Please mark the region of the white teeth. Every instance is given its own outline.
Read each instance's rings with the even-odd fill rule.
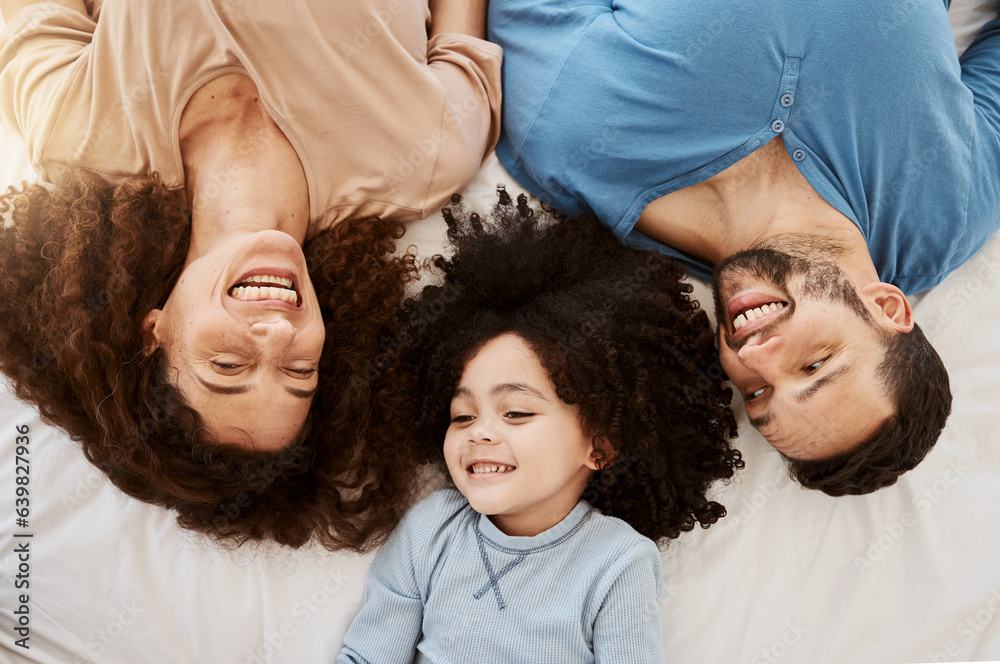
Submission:
[[[733,324],[735,330],[742,328],[745,324],[765,315],[783,309],[786,305],[782,302],[773,302],[741,313],[734,319]]]
[[[261,287],[255,286],[235,286],[230,291],[230,295],[235,298],[246,301],[280,300],[293,305],[297,305],[297,295],[295,291],[289,289],[270,286]]]
[[[471,467],[471,471],[473,474],[488,473],[504,473],[513,470],[514,466],[502,465],[475,464]]]
[[[246,301],[281,300],[293,305],[298,305],[298,297],[292,279],[273,275],[255,275],[246,278],[240,283],[230,289],[229,294],[234,298]],[[256,286],[246,285],[245,284],[264,283],[268,286]]]
[[[243,283],[259,283],[261,282],[274,284],[278,284],[286,288],[292,289],[293,283],[291,279],[269,275],[256,275],[247,278]]]

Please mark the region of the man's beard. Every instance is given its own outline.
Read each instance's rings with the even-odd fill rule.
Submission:
[[[846,274],[830,259],[845,254],[845,247],[840,243],[809,235],[784,234],[771,239],[751,249],[737,252],[727,257],[716,266],[712,286],[718,325],[728,330],[729,314],[727,306],[730,295],[742,289],[742,283],[747,280],[762,281],[781,290],[791,300],[786,304],[793,304],[794,298],[790,297],[790,289],[794,286],[796,296],[845,304],[868,324],[875,325],[874,318],[865,306]],[[723,286],[729,292],[723,293]]]

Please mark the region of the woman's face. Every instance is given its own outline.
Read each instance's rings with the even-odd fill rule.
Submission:
[[[187,264],[162,309],[151,310],[144,322],[145,341],[149,351],[158,346],[165,350],[172,372],[171,379],[220,442],[260,450],[278,450],[293,442],[306,420],[318,382],[317,371],[326,333],[316,295],[308,275],[304,255],[296,239],[281,231],[262,231],[238,235]]]

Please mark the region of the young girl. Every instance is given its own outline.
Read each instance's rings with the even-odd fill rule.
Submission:
[[[717,521],[726,511],[704,495],[713,480],[730,477],[743,462],[728,442],[737,432],[728,404],[732,394],[707,370],[715,355],[707,316],[690,299],[680,271],[668,257],[625,248],[597,223],[576,221],[539,225],[522,197],[515,208],[503,190],[491,224],[484,226],[477,215],[447,211],[455,257],[441,263],[446,275],[444,285],[427,287],[419,300],[406,303],[398,369],[408,375],[413,411],[397,414],[413,423],[422,442],[419,458],[445,464],[455,488],[441,489],[414,507],[375,558],[371,568],[364,607],[349,630],[338,662],[401,662],[663,662],[657,600],[661,585],[659,552],[654,542]]]

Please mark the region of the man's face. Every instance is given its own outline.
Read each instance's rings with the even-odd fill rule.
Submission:
[[[713,286],[719,330],[720,357],[724,370],[743,395],[750,421],[780,453],[791,458],[808,460],[829,458],[848,451],[872,434],[895,411],[876,372],[883,355],[880,330],[872,313],[844,272],[828,259],[837,248],[808,241],[783,241],[773,249],[755,249],[734,254],[718,265]]]

